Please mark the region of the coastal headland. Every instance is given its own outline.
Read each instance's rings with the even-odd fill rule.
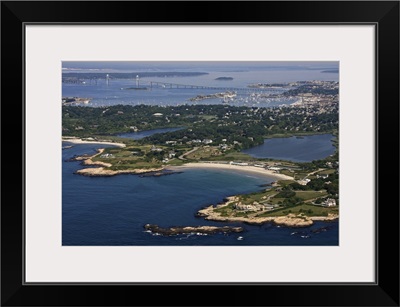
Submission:
[[[307,227],[313,225],[314,221],[332,221],[338,219],[340,215],[330,213],[326,216],[308,216],[302,213],[298,214],[289,213],[289,214],[281,216],[272,216],[264,217],[257,214],[249,214],[245,216],[225,216],[223,209],[234,203],[238,201],[238,197],[236,196],[226,197],[226,202],[223,203],[216,206],[211,205],[198,211],[197,214],[198,217],[203,217],[207,220],[219,221],[224,222],[243,222],[245,223],[259,225],[270,222],[280,225],[290,227]]]
[[[97,153],[91,156],[80,156],[72,158],[71,161],[82,161],[82,165],[87,166],[96,166],[98,167],[93,167],[81,169],[78,170],[74,173],[85,176],[99,177],[104,176],[104,177],[113,176],[121,174],[142,174],[152,172],[156,172],[160,171],[164,169],[163,167],[159,168],[155,168],[141,169],[141,168],[121,170],[113,170],[109,169],[112,165],[111,163],[107,163],[99,161],[93,161],[93,157],[94,158],[100,155],[104,152],[104,148],[97,149]]]
[[[163,166],[155,168],[136,168],[121,170],[116,170],[106,169],[111,167],[113,164],[100,161],[93,161],[94,158],[100,155],[104,152],[104,148],[98,149],[96,154],[89,156],[80,156],[72,158],[73,161],[82,161],[82,165],[87,166],[99,166],[77,170],[76,174],[88,176],[112,176],[120,174],[140,174],[152,172],[158,172],[163,170],[178,171],[189,169],[194,169],[194,168],[230,170],[244,172],[253,173],[280,180],[293,180],[293,177],[284,174],[276,173],[275,171],[249,165],[244,166],[221,162],[212,162],[206,163],[198,162],[186,163],[180,166]],[[93,141],[83,141],[77,138],[72,141],[76,144],[101,144],[114,145],[120,147],[125,147],[125,144],[120,143]]]

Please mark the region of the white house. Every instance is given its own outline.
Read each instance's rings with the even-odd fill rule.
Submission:
[[[334,199],[329,198],[325,201],[324,206],[328,207],[331,207],[336,206],[336,200]]]

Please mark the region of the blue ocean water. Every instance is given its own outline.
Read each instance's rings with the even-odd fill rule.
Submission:
[[[312,135],[301,137],[278,138],[266,139],[262,145],[256,146],[249,149],[243,150],[243,152],[257,158],[267,158],[284,160],[288,160],[296,162],[310,162],[313,160],[319,160],[327,157],[335,152],[335,148],[332,143],[334,136],[330,134],[324,134],[320,135]]]
[[[299,229],[280,227],[270,224],[259,226],[245,224],[208,221],[195,215],[197,211],[207,205],[220,203],[226,196],[262,190],[261,185],[274,181],[254,174],[222,170],[198,169],[186,169],[184,173],[158,177],[140,177],[136,175],[120,175],[112,177],[87,177],[74,174],[76,170],[82,167],[78,162],[66,162],[69,158],[86,153],[94,153],[96,149],[105,145],[81,144],[62,151],[62,245],[93,246],[115,246],[128,245],[139,246],[148,245],[152,246],[233,245],[251,245],[255,246],[272,245],[338,245],[338,222],[317,222],[311,227]],[[162,227],[208,225],[222,226],[227,225],[244,226],[245,232],[238,234],[218,234],[205,236],[193,235],[182,235],[169,237],[153,235],[144,231],[143,226],[148,223],[156,224]],[[244,240],[237,240],[240,235]]]

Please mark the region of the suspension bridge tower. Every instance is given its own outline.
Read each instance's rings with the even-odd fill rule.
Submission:
[[[136,78],[136,87],[139,88],[139,75],[137,75]]]

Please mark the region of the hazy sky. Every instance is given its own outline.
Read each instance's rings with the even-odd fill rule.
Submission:
[[[120,62],[116,61],[112,62],[106,61],[102,62],[94,61],[83,61],[81,62],[71,61],[62,62],[64,71],[76,71],[86,72],[88,71],[111,72],[148,71],[198,71],[202,72],[213,71],[223,71],[227,72],[232,71],[267,70],[330,70],[339,68],[339,62],[335,61],[329,62],[323,62],[319,61],[311,62],[292,61],[284,62],[277,62],[239,61],[235,62],[229,61],[217,61],[213,62],[209,61],[179,61],[161,62],[157,61],[149,62]]]

